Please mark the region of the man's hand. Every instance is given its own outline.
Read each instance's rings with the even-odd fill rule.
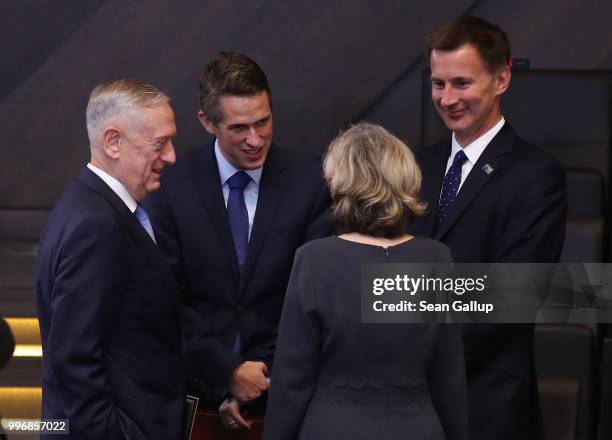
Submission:
[[[267,367],[264,362],[256,361],[245,361],[234,370],[231,377],[229,386],[231,394],[241,403],[251,402],[259,397],[269,388],[269,384],[266,379]]]
[[[240,411],[240,405],[238,401],[232,397],[229,397],[223,401],[219,408],[219,413],[223,424],[226,429],[251,429],[252,421],[245,420]]]

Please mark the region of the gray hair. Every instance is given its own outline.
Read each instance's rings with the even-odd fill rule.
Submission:
[[[121,79],[115,81],[104,83],[97,86],[92,90],[87,107],[86,114],[86,121],[89,140],[92,144],[103,123],[109,119],[125,112],[144,107],[151,108],[170,102],[170,97],[152,85],[141,80],[125,79]]]

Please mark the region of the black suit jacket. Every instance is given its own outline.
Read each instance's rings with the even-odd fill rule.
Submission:
[[[180,326],[177,289],[170,270],[154,243],[121,199],[92,171],[84,169],[76,180],[70,184],[52,212],[40,242],[37,259],[37,309],[43,345],[43,418],[69,418],[71,438],[102,439],[178,439],[181,430],[184,396],[182,376]]]
[[[216,405],[222,397],[232,372],[243,360],[261,360],[268,364],[272,362],[276,330],[295,251],[304,242],[331,234],[326,217],[330,199],[318,162],[272,145],[263,169],[255,215],[243,271],[239,270],[223,196],[213,142],[206,146],[195,150],[180,158],[177,165],[163,175],[161,190],[150,195],[146,201],[160,246],[165,253],[183,292],[185,335],[189,363],[203,396]],[[241,339],[241,353],[233,353],[232,348],[238,332]]]
[[[567,206],[566,186],[564,173],[557,161],[544,152],[529,145],[517,137],[507,121],[484,151],[463,184],[446,220],[436,227],[435,222],[440,192],[451,147],[450,141],[423,149],[417,156],[423,175],[422,198],[429,203],[428,212],[414,226],[413,233],[438,239],[450,247],[455,261],[480,263],[529,262],[557,262],[560,256],[564,235]],[[464,332],[468,380],[470,391],[470,439],[522,439],[537,438],[538,411],[537,386],[533,362],[533,325],[481,325],[466,325]]]

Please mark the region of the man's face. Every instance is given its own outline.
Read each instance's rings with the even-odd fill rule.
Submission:
[[[119,156],[116,167],[116,175],[133,197],[138,201],[142,200],[148,193],[157,190],[160,186],[160,176],[165,165],[175,163],[176,157],[172,141],[176,134],[176,129],[173,112],[169,104],[163,104],[153,108],[144,108],[128,116],[120,140]]]
[[[264,91],[256,95],[250,96],[236,96],[228,95],[220,97],[218,104],[224,118],[216,125],[201,112],[198,116],[205,129],[217,138],[222,154],[236,169],[245,170],[261,168],[264,164],[272,142],[273,126],[272,115],[268,93]]]
[[[506,66],[494,75],[488,70],[477,50],[473,45],[465,44],[452,51],[445,51],[433,50],[430,57],[432,92],[432,99],[438,112],[449,129],[455,132],[457,139],[461,145],[465,146],[482,135],[496,124],[501,116],[500,107],[500,97],[508,87],[510,79],[510,70]]]

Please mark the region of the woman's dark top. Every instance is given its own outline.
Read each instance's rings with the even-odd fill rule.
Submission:
[[[336,237],[327,237],[306,244],[297,251],[281,317],[263,438],[269,440],[309,439],[316,440],[335,439],[374,439],[467,440],[467,405],[463,350],[459,328],[448,324],[366,324],[361,322],[360,280],[362,263],[449,263],[451,258],[448,247],[433,240],[418,237],[388,248],[349,241]],[[435,275],[435,265],[431,264],[432,273],[425,275]]]

